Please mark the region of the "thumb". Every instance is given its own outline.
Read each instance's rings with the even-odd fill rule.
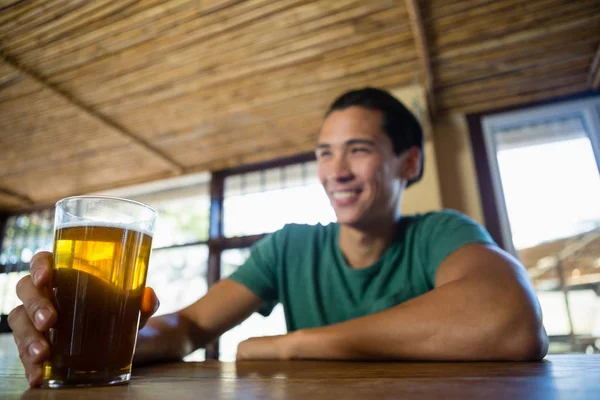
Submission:
[[[146,287],[143,292],[142,297],[140,309],[141,314],[140,319],[140,325],[139,329],[143,328],[148,320],[158,309],[160,305],[160,302],[156,294],[152,288]]]

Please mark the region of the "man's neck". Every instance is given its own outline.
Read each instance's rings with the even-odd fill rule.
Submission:
[[[348,265],[352,268],[359,269],[368,267],[375,263],[384,253],[388,248],[394,239],[396,227],[396,222],[392,219],[385,223],[380,223],[369,228],[358,228],[347,225],[340,225],[339,245]]]

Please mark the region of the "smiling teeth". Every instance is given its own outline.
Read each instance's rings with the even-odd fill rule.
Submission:
[[[356,196],[357,193],[354,191],[344,191],[342,192],[337,192],[333,193],[333,198],[336,199],[341,200]]]

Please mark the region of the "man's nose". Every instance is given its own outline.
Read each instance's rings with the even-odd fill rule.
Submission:
[[[353,179],[353,175],[349,164],[345,156],[340,156],[335,159],[333,163],[331,172],[330,179],[339,182],[345,182]]]

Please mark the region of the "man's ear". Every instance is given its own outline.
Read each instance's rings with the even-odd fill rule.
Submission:
[[[400,157],[400,169],[399,174],[401,179],[408,182],[418,177],[420,173],[421,167],[422,151],[416,146],[414,146],[409,149],[403,152]]]

